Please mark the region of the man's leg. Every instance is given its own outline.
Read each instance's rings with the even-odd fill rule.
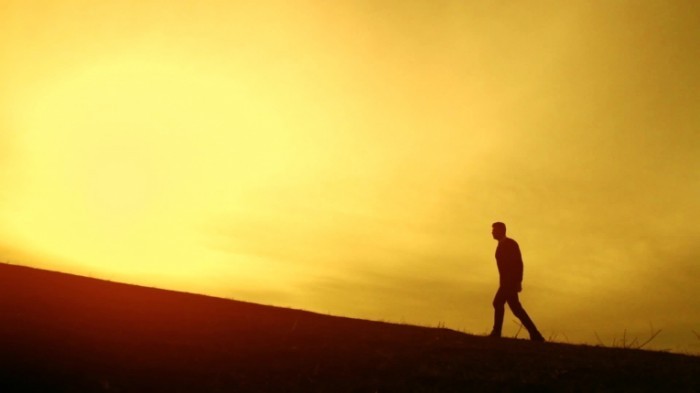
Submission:
[[[528,331],[530,336],[531,340],[536,341],[544,341],[544,339],[527,313],[522,306],[519,300],[518,294],[517,292],[509,293],[506,300],[510,308],[513,313],[522,323]]]
[[[493,300],[494,314],[494,324],[493,329],[490,335],[493,337],[501,337],[505,308],[505,304],[507,300],[504,292],[499,288]]]

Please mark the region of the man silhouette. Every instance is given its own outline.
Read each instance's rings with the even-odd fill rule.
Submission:
[[[501,337],[502,328],[505,309],[504,305],[507,302],[512,312],[522,323],[524,327],[528,330],[531,340],[536,341],[544,341],[544,339],[520,303],[518,294],[522,289],[521,285],[523,277],[523,263],[520,250],[516,241],[510,238],[506,237],[506,227],[504,223],[500,222],[496,222],[492,224],[492,235],[494,239],[498,240],[498,244],[495,255],[499,274],[499,288],[493,300],[494,314],[494,325],[490,337]]]

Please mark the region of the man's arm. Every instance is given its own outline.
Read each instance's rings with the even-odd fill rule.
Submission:
[[[522,288],[523,270],[523,265],[521,253],[518,244],[513,239],[508,245],[506,254],[508,270],[508,274],[506,280],[506,284],[508,288],[520,292]]]
[[[518,283],[518,287],[519,289],[523,279],[523,272],[524,268],[523,263],[521,252],[518,244],[514,241],[514,254],[515,278]]]

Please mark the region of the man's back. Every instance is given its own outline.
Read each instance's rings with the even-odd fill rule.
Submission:
[[[505,237],[499,241],[496,251],[496,257],[500,280],[500,285],[506,289],[513,289],[520,291],[523,275],[523,263],[521,254],[518,243],[515,240]]]

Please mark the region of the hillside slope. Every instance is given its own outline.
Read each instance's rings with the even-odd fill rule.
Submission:
[[[564,391],[700,391],[700,358],[666,353],[581,346],[478,337],[447,330],[366,321],[123,284],[4,264],[0,264],[0,391],[5,392],[259,392],[367,392]]]

